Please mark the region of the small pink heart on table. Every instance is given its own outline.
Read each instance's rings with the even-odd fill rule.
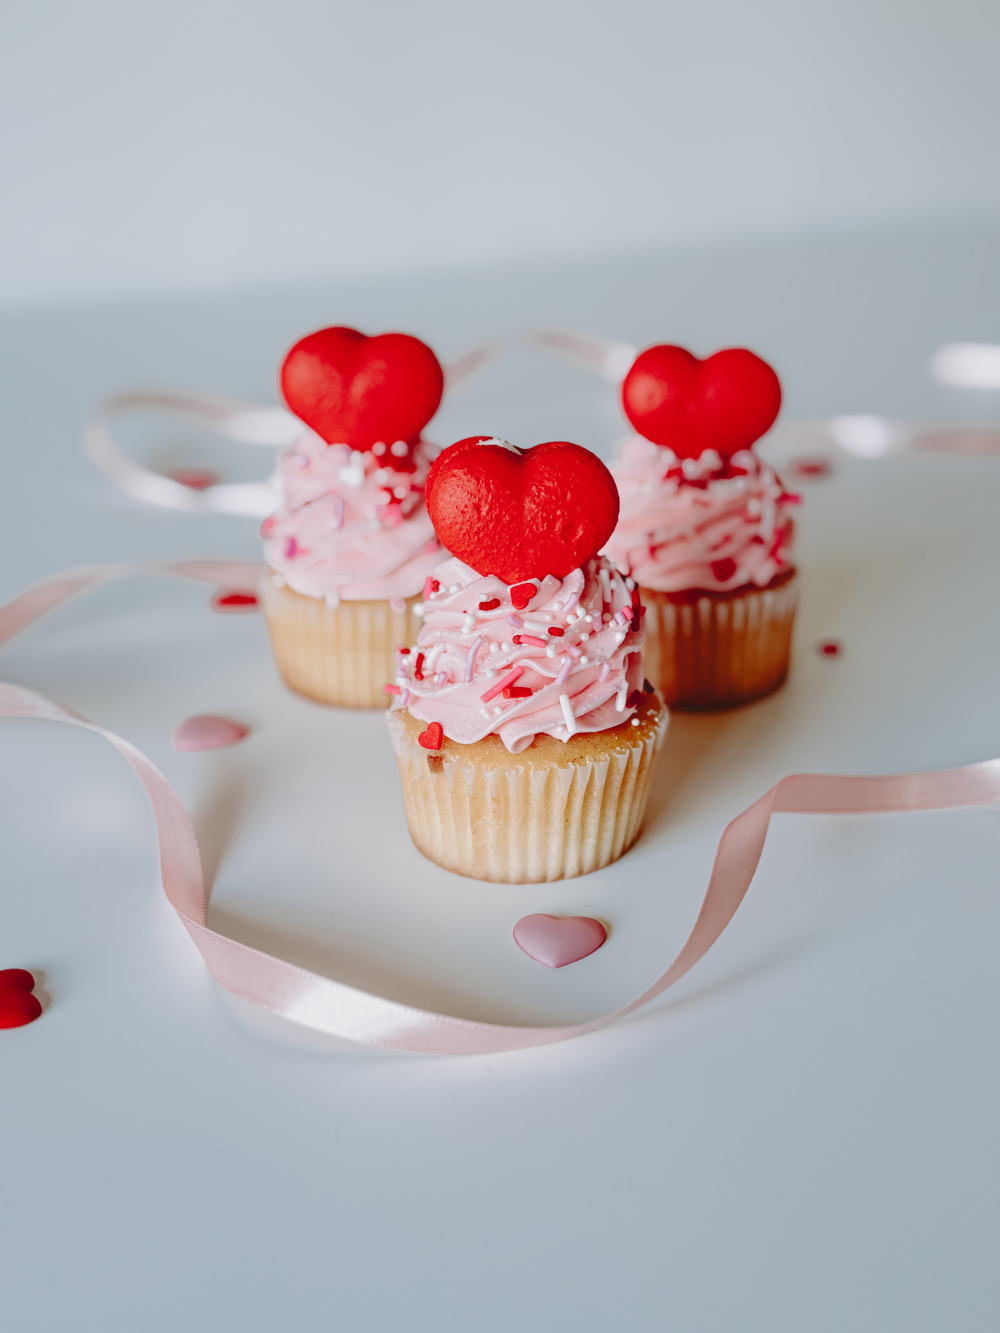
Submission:
[[[203,491],[216,484],[220,479],[218,473],[210,469],[190,468],[181,468],[171,472],[169,476],[180,484],[192,490]]]
[[[520,919],[513,928],[513,937],[518,946],[532,959],[550,968],[559,968],[580,960],[600,948],[606,940],[606,928],[597,920],[586,917],[557,918],[547,914],[531,914]]]
[[[32,973],[24,969],[12,968],[0,970],[0,1028],[11,1028],[25,1025],[37,1019],[42,1013],[41,1004],[32,993],[35,983]]]
[[[249,729],[229,719],[215,715],[196,715],[185,720],[175,730],[173,738],[174,749],[179,752],[187,752],[223,748],[236,744],[247,736]]]
[[[256,595],[250,593],[221,591],[214,594],[211,600],[211,609],[217,612],[227,614],[254,612],[258,610],[258,603]]]

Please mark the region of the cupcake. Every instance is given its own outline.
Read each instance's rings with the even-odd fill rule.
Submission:
[[[753,452],[752,444],[772,426],[782,402],[779,380],[769,365],[747,349],[727,349],[701,361],[680,347],[661,345],[640,352],[622,383],[623,411],[638,434],[624,440],[612,469],[621,499],[619,521],[604,551],[638,590],[646,610],[645,671],[670,707],[689,710],[725,709],[771,693],[785,682],[799,583],[792,560],[794,529],[792,510],[800,498],[787,492],[776,472]]]
[[[408,335],[393,332],[370,338],[350,328],[333,327],[310,334],[291,348],[281,367],[281,389],[288,407],[304,423],[301,437],[279,462],[284,503],[262,524],[266,563],[259,596],[279,671],[290,688],[318,702],[353,707],[386,707],[384,684],[394,671],[396,647],[415,638],[419,625],[412,612],[426,581],[442,555],[424,504],[424,486],[435,450],[420,434],[440,404],[444,382],[442,368],[430,347]]]
[[[594,455],[571,443],[553,442],[522,451],[501,440],[479,437],[461,441],[439,455],[427,478],[427,505],[440,541],[453,554],[434,570],[422,608],[423,626],[413,646],[400,650],[388,722],[399,767],[410,834],[419,850],[439,866],[476,879],[515,883],[550,881],[594,871],[621,856],[638,837],[655,756],[667,724],[667,711],[645,678],[642,664],[643,618],[637,599],[608,560],[598,554],[616,524],[619,498],[610,473]]]

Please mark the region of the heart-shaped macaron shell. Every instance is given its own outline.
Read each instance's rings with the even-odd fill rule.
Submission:
[[[743,348],[724,349],[701,361],[679,345],[656,345],[640,353],[622,383],[623,411],[637,432],[658,445],[667,446],[680,458],[697,458],[707,449],[715,449],[724,460],[753,444],[771,427],[781,406],[781,386],[775,371],[755,353]]]
[[[23,1026],[37,1019],[42,1014],[42,1007],[38,999],[32,993],[35,983],[33,974],[23,968],[0,969],[0,1028],[10,1028]]]
[[[540,444],[522,451],[490,437],[469,437],[444,450],[431,467],[426,484],[426,505],[440,541],[451,553],[482,576],[496,575],[508,585],[549,575],[561,579],[600,551],[617,524],[619,505],[618,489],[608,469],[594,454],[571,442],[557,441]]]
[[[369,337],[349,327],[331,327],[309,334],[294,345],[285,357],[280,374],[281,389],[289,409],[329,444],[341,443],[363,452],[380,442],[389,446],[398,441],[414,443],[439,406],[444,388],[443,371],[433,351],[417,338],[398,332]],[[395,455],[387,451],[384,462],[394,466]]]
[[[520,919],[513,928],[513,936],[516,943],[531,959],[551,968],[562,967],[586,957],[601,947],[606,939],[606,928],[596,919],[581,916],[561,918],[539,913],[526,916]]]

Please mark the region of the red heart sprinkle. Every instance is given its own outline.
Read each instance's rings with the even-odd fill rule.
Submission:
[[[494,575],[512,586],[512,605],[522,610],[536,590],[531,587],[524,602],[518,587],[527,579],[562,578],[599,552],[617,524],[619,501],[617,487],[606,467],[593,453],[569,442],[553,441],[522,451],[489,441],[489,437],[470,437],[454,444],[435,459],[426,481],[426,505],[440,541],[452,554],[483,576]]]
[[[480,602],[477,607],[481,611],[490,611],[498,608],[501,605],[500,598],[494,598]]]
[[[777,375],[767,363],[747,349],[730,347],[701,361],[682,347],[658,344],[640,353],[622,383],[622,403],[625,414],[637,432],[657,444],[671,448],[678,457],[696,458],[711,447],[725,460],[738,451],[749,447],[772,426],[781,406],[781,388]]]
[[[36,983],[32,973],[23,969],[13,968],[0,971],[0,1028],[12,1028],[25,1025],[37,1019],[42,1014],[42,1008],[38,998],[31,993]]]
[[[519,583],[510,589],[512,609],[517,610],[524,610],[530,601],[537,593],[537,586],[534,582]]]
[[[257,597],[253,594],[237,592],[221,593],[215,593],[211,600],[211,607],[214,611],[222,613],[244,613],[256,611],[258,606]]]
[[[219,481],[219,474],[209,469],[185,468],[172,471],[169,476],[180,484],[190,489],[198,491],[206,490]]]
[[[559,918],[539,913],[521,918],[513,928],[513,936],[516,943],[531,959],[551,968],[562,967],[586,957],[601,947],[606,939],[606,928],[597,920],[586,917]]]
[[[724,558],[711,562],[710,566],[713,576],[720,582],[726,582],[735,574],[737,567],[735,560],[731,558]]]
[[[312,333],[295,344],[285,357],[280,376],[282,392],[290,410],[328,443],[343,443],[365,452],[378,442],[389,444],[381,465],[411,471],[414,465],[411,456],[393,454],[390,447],[397,442],[415,441],[440,404],[444,385],[442,369],[433,351],[420,340],[402,333],[387,333],[372,338],[348,327],[331,327]]]
[[[423,748],[430,750],[439,750],[443,742],[443,728],[440,722],[433,722],[428,725],[427,729],[419,734],[418,741]]]

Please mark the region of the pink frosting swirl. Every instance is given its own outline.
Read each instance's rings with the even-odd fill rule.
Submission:
[[[491,733],[499,735],[510,753],[522,752],[540,732],[564,741],[577,732],[599,732],[618,726],[635,711],[627,700],[643,685],[641,650],[645,629],[633,630],[632,594],[609,562],[598,556],[560,580],[552,576],[535,581],[536,590],[523,611],[513,610],[510,587],[495,576],[482,577],[453,557],[434,570],[438,588],[430,592],[423,605],[424,624],[415,648],[398,653],[398,705],[425,722],[439,722],[448,739],[470,744]],[[531,693],[504,699],[504,685]]]
[[[680,460],[670,451],[638,436],[627,437],[611,470],[619,488],[621,503],[619,522],[604,551],[618,567],[642,586],[667,593],[697,588],[724,593],[750,584],[762,587],[790,567],[794,525],[790,509],[800,498],[786,492],[776,473],[751,450],[739,451],[724,465],[716,452],[707,450],[698,460]]]
[[[293,448],[279,460],[285,504],[262,524],[267,563],[297,592],[334,603],[338,600],[389,600],[414,596],[443,555],[424,505],[424,482],[436,449],[422,440],[411,453],[416,465],[413,471],[398,471],[384,464],[391,451],[384,445],[362,454],[342,444],[327,445],[318,435],[307,429]]]

